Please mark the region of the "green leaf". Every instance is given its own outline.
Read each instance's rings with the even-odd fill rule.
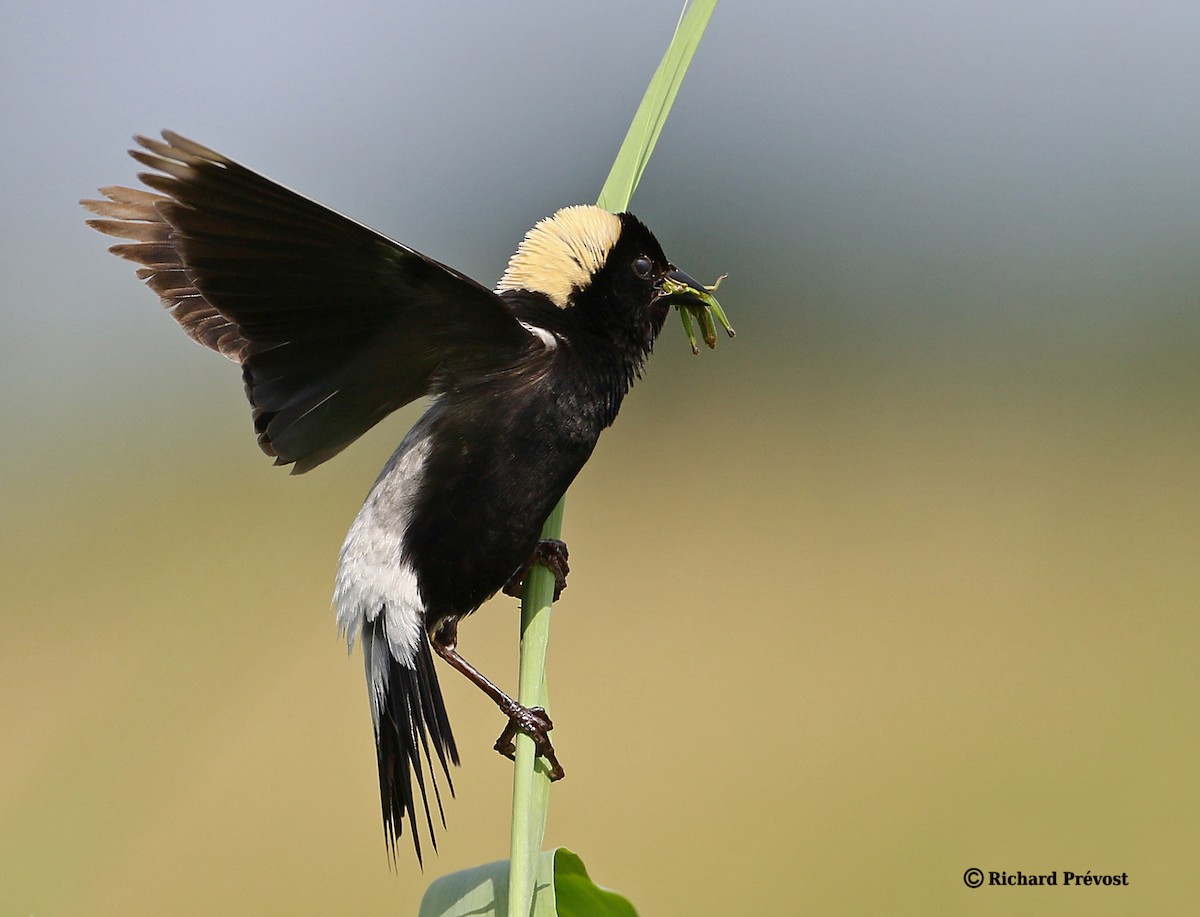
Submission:
[[[636,911],[627,899],[592,882],[581,859],[565,847],[541,853],[536,864],[534,898],[531,917],[637,917]],[[440,878],[430,885],[421,902],[419,917],[508,917],[509,865],[508,861],[497,861]]]
[[[565,848],[554,850],[554,890],[558,917],[637,917],[637,912],[631,903],[621,895],[596,885],[590,879],[582,861],[577,855]]]
[[[497,861],[440,877],[428,887],[420,905],[418,917],[500,917],[507,914],[507,903],[509,884],[509,862]],[[552,901],[548,910],[544,905],[547,898],[552,898],[553,878],[553,854],[548,852],[537,863],[534,917],[552,917],[554,911]]]
[[[599,196],[597,206],[615,212],[626,210],[641,178],[697,47],[715,7],[717,0],[696,0],[686,5],[674,35],[663,58],[649,84]]]

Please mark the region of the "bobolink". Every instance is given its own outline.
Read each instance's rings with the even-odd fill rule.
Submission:
[[[565,545],[539,542],[541,526],[586,461],[641,370],[672,304],[701,321],[710,347],[715,341],[710,309],[730,329],[710,291],[673,267],[650,231],[632,215],[586,206],[567,207],[538,223],[520,243],[495,291],[170,131],[162,141],[139,137],[132,157],[155,171],[138,175],[153,192],[113,186],[100,191],[108,199],[84,201],[99,231],[129,240],[110,250],[140,265],[137,271],[191,338],[240,364],[260,447],[277,462],[304,473],[337,454],[389,413],[425,394],[434,398],[377,478],[342,547],[334,597],[339,628],[351,644],[361,639],[374,726],[385,836],[391,853],[407,816],[418,860],[422,853],[415,820],[418,794],[433,838],[426,774],[440,809],[433,757],[450,783],[448,761],[459,762],[430,649],[479,684],[510,720],[496,747],[509,755],[516,729],[531,734],[555,777],[562,774],[547,734],[553,726],[542,710],[522,708],[469,665],[456,651],[457,623],[502,588],[514,594],[531,562],[554,568],[559,589],[567,572]]]

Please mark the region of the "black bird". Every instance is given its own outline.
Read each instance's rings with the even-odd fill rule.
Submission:
[[[170,131],[160,141],[139,136],[132,157],[154,171],[137,176],[152,191],[102,187],[106,199],[81,202],[100,218],[87,221],[103,233],[130,240],[110,250],[140,265],[137,272],[191,338],[240,364],[260,448],[299,474],[329,460],[393,410],[426,394],[434,398],[377,478],[342,547],[334,597],[340,629],[350,643],[362,641],[376,743],[385,838],[392,856],[406,816],[419,860],[416,796],[436,847],[426,776],[441,815],[434,756],[453,792],[448,764],[459,760],[434,668],[431,649],[481,687],[510,720],[496,747],[510,756],[516,729],[530,733],[556,778],[562,774],[547,734],[553,726],[542,710],[521,707],[470,666],[456,651],[458,622],[502,588],[514,593],[532,562],[554,568],[559,590],[567,573],[565,545],[539,542],[541,526],[586,461],[643,366],[672,304],[701,319],[712,346],[710,307],[732,334],[711,292],[672,266],[651,232],[630,213],[615,214],[590,206],[567,207],[538,223],[523,239],[495,291]]]

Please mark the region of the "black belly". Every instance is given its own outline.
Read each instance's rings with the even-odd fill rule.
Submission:
[[[543,523],[589,457],[599,436],[599,425],[586,424],[548,391],[536,401],[489,399],[474,406],[445,404],[430,429],[434,444],[422,470],[421,482],[405,536],[405,552],[416,568],[429,628],[448,618],[468,615],[503,586],[534,552]]]

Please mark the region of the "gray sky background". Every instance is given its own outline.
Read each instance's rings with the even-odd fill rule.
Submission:
[[[960,884],[964,868],[1130,872],[1115,908],[1148,914],[1195,912],[1196,767],[1198,674],[1200,395],[1200,2],[721,0],[633,205],[677,264],[699,279],[730,273],[720,297],[740,335],[695,359],[673,319],[649,369],[568,498],[573,583],[555,623],[553,688],[556,740],[571,778],[555,791],[550,835],[585,854],[592,875],[651,912],[930,914],[1004,907]],[[5,0],[0,6],[0,481],[0,583],[0,730],[0,829],[0,899],[19,914],[408,913],[432,877],[504,855],[510,774],[490,750],[497,715],[462,678],[441,677],[464,758],[439,857],[388,872],[379,833],[373,750],[360,666],[337,642],[328,603],[338,545],[363,494],[418,409],[406,408],[325,468],[291,479],[258,453],[236,367],[190,342],[85,220],[77,201],[102,185],[134,183],[129,135],[172,128],[491,285],[525,230],[561,205],[593,201],[679,14],[678,0],[307,3]],[[503,684],[514,684],[514,602],[469,623],[470,660]],[[1089,891],[1027,890],[1023,914],[1096,914]]]
[[[1200,213],[1200,6],[1183,2],[725,2],[720,5],[632,208],[653,227],[674,259],[695,275],[732,274],[724,296],[738,329],[799,354],[828,340],[914,342],[964,349],[1195,335]],[[180,351],[177,331],[83,222],[76,201],[103,184],[131,182],[137,167],[124,154],[131,133],[177,130],[491,284],[526,227],[563,204],[593,199],[678,14],[677,2],[359,3],[43,3],[9,0],[0,19],[0,107],[6,234],[0,250],[0,377],[7,409],[29,420],[52,408],[90,413],[170,366],[182,373],[202,364]]]

